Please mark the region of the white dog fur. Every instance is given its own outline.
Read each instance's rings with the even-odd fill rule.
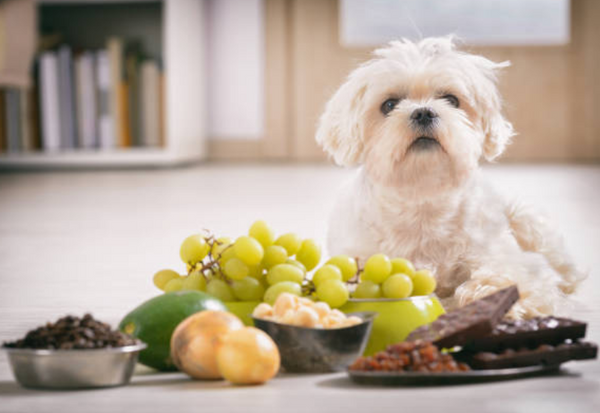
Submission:
[[[391,42],[388,47],[376,50],[374,58],[357,68],[329,101],[321,118],[316,139],[340,166],[361,166],[352,180],[342,189],[331,217],[328,235],[329,254],[346,254],[364,259],[376,252],[408,258],[418,267],[429,268],[434,272],[438,284],[436,292],[448,307],[460,306],[512,284],[518,285],[522,297],[510,315],[520,318],[554,313],[566,294],[572,293],[583,276],[575,267],[565,250],[561,239],[539,215],[523,207],[505,202],[482,178],[479,165],[481,158],[491,162],[502,153],[514,134],[512,126],[501,114],[501,100],[496,87],[496,73],[510,62],[496,63],[483,57],[457,51],[452,37],[425,39],[416,43],[406,40]],[[416,125],[410,116],[419,108],[427,108],[436,115],[429,128]],[[419,141],[424,145],[414,144],[415,140],[423,136],[435,139],[438,143]],[[386,115],[383,111],[383,102],[392,99],[387,108],[398,102]]]

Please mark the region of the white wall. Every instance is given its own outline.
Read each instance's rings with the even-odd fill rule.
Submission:
[[[340,42],[346,47],[369,47],[378,46],[392,40],[405,37],[415,39],[431,36],[442,36],[453,33],[470,44],[487,45],[561,45],[569,43],[570,29],[569,0],[435,0],[340,0]]]
[[[264,46],[264,21],[263,0],[207,0],[207,92],[208,136],[218,139],[256,139],[264,136],[264,61],[265,57]]]

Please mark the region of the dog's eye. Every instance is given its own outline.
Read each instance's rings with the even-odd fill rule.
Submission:
[[[459,106],[459,100],[455,95],[449,94],[447,94],[441,97],[444,99],[448,101],[448,103],[449,103],[456,108],[460,107]]]
[[[384,101],[380,108],[382,113],[386,115],[392,111],[397,105],[399,103],[399,99],[395,98],[391,98]]]

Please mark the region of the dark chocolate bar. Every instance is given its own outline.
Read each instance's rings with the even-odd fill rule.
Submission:
[[[547,317],[539,317],[528,320],[505,320],[497,324],[494,329],[489,335],[481,337],[475,337],[465,345],[465,349],[475,352],[493,352],[497,353],[509,348],[534,348],[543,344],[556,345],[564,342],[568,340],[576,341],[577,339],[585,337],[587,324],[579,321],[551,316]]]
[[[497,369],[523,367],[537,365],[557,365],[572,360],[576,360],[593,359],[597,358],[597,353],[598,349],[596,344],[587,342],[575,342],[571,343],[565,343],[554,346],[544,344],[534,349],[524,348],[516,350],[508,349],[500,353],[483,352],[471,354],[467,353],[458,356],[457,358],[467,362],[473,369]]]
[[[442,315],[436,320],[429,324],[418,328],[408,335],[406,341],[412,341],[419,340],[430,341],[440,348],[449,348],[462,345],[475,338],[489,335],[493,330],[496,324],[502,319],[519,297],[517,286],[511,286],[446,314]]]

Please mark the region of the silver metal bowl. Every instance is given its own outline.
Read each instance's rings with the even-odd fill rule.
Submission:
[[[5,348],[16,380],[24,387],[52,389],[78,389],[120,386],[127,384],[130,380],[138,359],[139,352],[147,347],[145,343],[135,345],[115,348],[75,350],[45,350]]]
[[[378,313],[372,312],[357,312],[346,315],[354,315],[364,319],[362,323],[349,327],[330,329],[305,328],[252,317],[256,327],[266,332],[277,344],[281,357],[281,364],[287,372],[320,373],[339,371],[345,371],[350,364],[363,353],[370,335],[373,320]]]

